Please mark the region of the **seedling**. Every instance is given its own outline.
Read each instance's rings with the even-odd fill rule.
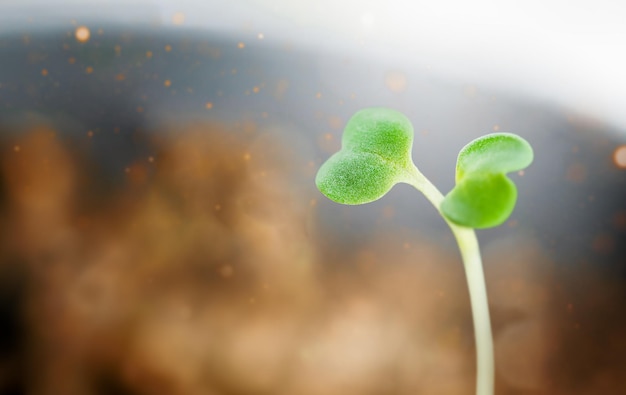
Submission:
[[[533,161],[533,151],[529,143],[517,135],[506,133],[489,134],[474,140],[462,148],[458,156],[456,168],[456,185],[445,197],[418,169],[412,161],[413,128],[407,117],[394,110],[382,108],[369,108],[357,112],[348,122],[344,131],[341,150],[330,157],[319,169],[315,181],[320,191],[334,202],[350,205],[364,204],[380,199],[397,183],[408,183],[423,193],[439,212],[452,230],[460,250],[465,269],[470,297],[475,336],[477,361],[476,395],[492,395],[494,390],[494,367],[493,344],[486,289],[479,247],[474,228],[480,229],[498,226],[509,217],[514,208],[517,197],[516,186],[505,174],[524,169]]]

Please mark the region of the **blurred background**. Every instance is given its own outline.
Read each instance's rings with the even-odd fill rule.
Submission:
[[[321,163],[339,148],[343,126],[356,110],[374,105],[403,111],[415,125],[414,163],[445,193],[453,187],[456,153],[471,139],[493,131],[515,132],[532,142],[536,157],[532,167],[511,176],[520,190],[516,211],[502,227],[478,232],[483,254],[495,341],[497,394],[618,394],[626,389],[626,149],[625,74],[626,7],[609,0],[512,4],[490,1],[342,1],[290,2],[281,0],[209,1],[5,0],[0,6],[0,394],[312,394],[473,394],[475,368],[472,323],[462,263],[449,229],[423,196],[402,184],[378,202],[349,208],[330,202],[315,190],[314,176]]]

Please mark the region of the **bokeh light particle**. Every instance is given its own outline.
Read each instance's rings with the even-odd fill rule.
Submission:
[[[615,164],[618,168],[625,169],[626,169],[626,145],[620,145],[614,152],[613,156],[613,160]]]
[[[402,72],[394,71],[388,73],[385,77],[385,85],[391,92],[398,93],[404,92],[407,88],[408,84],[408,80],[406,74]]]
[[[174,25],[181,25],[184,23],[185,19],[185,14],[181,12],[178,12],[174,14],[172,18],[172,21]]]
[[[89,29],[85,26],[79,26],[75,31],[75,36],[76,40],[82,43],[84,43],[88,41],[90,37],[90,33]]]

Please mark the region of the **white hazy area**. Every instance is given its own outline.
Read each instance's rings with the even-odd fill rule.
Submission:
[[[57,16],[87,15],[97,9],[98,15],[122,21],[153,23],[156,17],[163,24],[240,34],[243,41],[261,33],[269,42],[284,42],[330,53],[343,52],[400,63],[408,73],[412,67],[432,73],[452,82],[475,85],[562,107],[566,109],[604,122],[626,134],[626,1],[622,0],[479,0],[473,1],[451,0],[127,0],[3,0],[0,9],[1,32],[6,29],[12,15],[27,9],[35,18],[39,9],[49,18]]]

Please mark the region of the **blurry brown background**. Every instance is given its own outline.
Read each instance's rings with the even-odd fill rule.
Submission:
[[[514,175],[520,190],[520,202],[511,220],[497,230],[480,232],[494,329],[498,394],[618,394],[626,388],[625,249],[624,165],[618,157],[622,144],[603,123],[468,86],[454,86],[403,70],[400,65],[372,64],[365,71],[358,59],[347,56],[320,60],[321,55],[288,46],[188,33],[132,31],[120,26],[71,23],[59,30],[0,37],[0,394],[472,394],[474,387],[474,350],[471,317],[462,264],[448,230],[422,196],[401,185],[379,202],[360,207],[342,207],[326,201],[314,188],[313,177],[321,162],[338,147],[343,125],[357,108],[382,104],[406,111],[415,124],[417,165],[444,191],[452,187],[454,156],[471,137],[494,130],[513,131],[527,137],[536,148],[537,161],[525,173]]]

